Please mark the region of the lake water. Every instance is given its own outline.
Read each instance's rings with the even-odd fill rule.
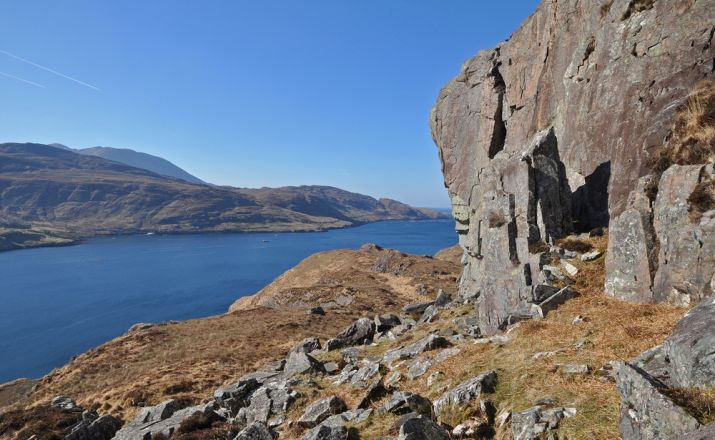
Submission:
[[[316,233],[250,233],[132,236],[95,239],[76,246],[57,248],[42,248],[0,253],[0,383],[20,377],[37,378],[66,363],[74,356],[122,334],[134,323],[189,319],[224,313],[235,299],[257,292],[279,275],[313,253],[331,249],[356,248],[368,242],[414,254],[433,254],[440,249],[456,244],[453,220],[403,221],[373,223],[359,227]]]

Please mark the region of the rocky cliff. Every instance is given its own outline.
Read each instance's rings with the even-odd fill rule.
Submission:
[[[466,297],[479,297],[482,330],[495,332],[514,316],[529,314],[543,264],[538,250],[573,232],[580,233],[606,226],[630,207],[629,194],[651,169],[650,159],[668,138],[676,113],[699,81],[713,77],[715,51],[712,40],[715,29],[715,1],[709,0],[623,0],[596,2],[545,0],[507,41],[466,61],[457,77],[442,89],[430,117],[433,136],[439,151],[462,245],[467,253],[460,291]],[[697,298],[709,293],[707,274],[703,274]],[[697,184],[699,171],[693,170],[687,184]],[[661,228],[670,228],[679,222],[662,219]],[[648,271],[649,256],[638,262]]]

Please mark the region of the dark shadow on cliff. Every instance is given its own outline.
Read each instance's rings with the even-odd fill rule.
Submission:
[[[593,173],[585,178],[585,184],[578,188],[572,195],[572,215],[576,232],[587,232],[600,227],[608,227],[609,220],[608,203],[609,197],[608,188],[611,172],[611,162],[607,161],[598,166]]]

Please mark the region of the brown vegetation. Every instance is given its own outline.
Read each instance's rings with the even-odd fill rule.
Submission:
[[[695,88],[685,103],[678,109],[670,138],[656,153],[655,157],[652,161],[652,168],[658,173],[662,173],[672,164],[685,165],[715,163],[715,85],[710,81],[702,81]]]
[[[47,405],[42,405],[29,410],[15,410],[0,414],[0,438],[7,438],[26,439],[34,434],[38,440],[60,440],[64,438],[65,434],[65,430],[77,423],[82,417],[82,410],[64,410],[51,407]]]
[[[692,388],[668,388],[662,392],[684,409],[704,425],[715,422],[715,388],[708,389]]]
[[[561,239],[556,241],[556,244],[560,247],[566,250],[574,252],[584,253],[588,252],[594,248],[589,242],[578,238],[570,237],[569,238]]]

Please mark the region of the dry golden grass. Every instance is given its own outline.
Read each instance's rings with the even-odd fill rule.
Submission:
[[[652,346],[662,343],[685,311],[669,305],[634,305],[615,300],[603,294],[604,261],[603,257],[593,262],[574,262],[580,270],[574,281],[578,296],[550,313],[545,319],[523,322],[510,333],[512,340],[504,345],[463,343],[459,347],[462,353],[432,368],[421,378],[413,381],[403,380],[402,388],[436,399],[441,393],[427,386],[425,378],[434,371],[446,373],[439,385],[455,386],[464,381],[492,369],[497,370],[499,381],[495,394],[483,396],[492,401],[502,409],[522,410],[530,407],[543,397],[552,397],[559,405],[577,407],[577,417],[563,421],[560,430],[571,439],[617,439],[620,400],[614,383],[597,374],[573,377],[564,376],[556,370],[555,364],[586,364],[595,371],[614,360],[629,360]],[[474,403],[446,416],[448,422],[454,424],[479,413],[478,405]],[[453,316],[459,316],[465,310],[453,309],[445,313],[442,321],[420,330],[421,334],[445,326]],[[587,239],[590,245],[604,251],[608,236]],[[586,338],[593,344],[588,349],[576,349],[575,344],[580,338]],[[585,316],[588,321],[575,325],[571,322],[577,314]],[[508,439],[511,435],[506,429],[497,433],[497,438]],[[534,359],[535,353],[553,352],[553,355]]]
[[[671,388],[664,391],[664,393],[679,405],[683,407],[701,423],[704,425],[715,422],[715,388],[708,389],[690,388]]]
[[[686,102],[678,109],[672,130],[672,135],[662,148],[658,150],[652,163],[654,171],[661,173],[672,164],[685,165],[711,163],[715,163],[715,85],[709,81],[701,81],[695,88]]]

